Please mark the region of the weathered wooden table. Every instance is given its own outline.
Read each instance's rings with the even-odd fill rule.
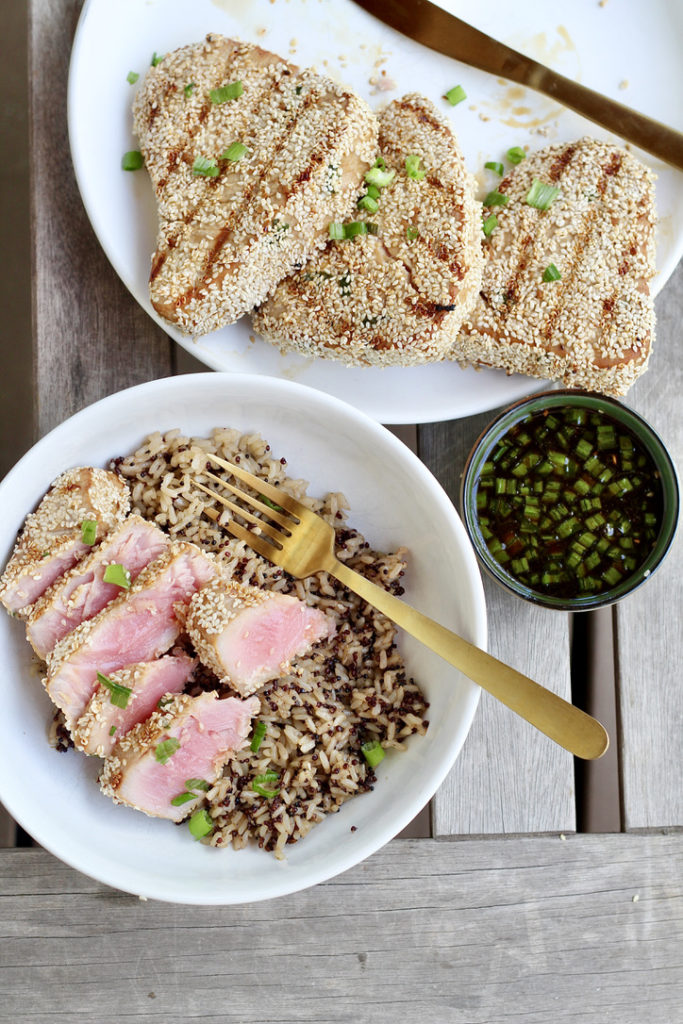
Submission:
[[[124,1020],[266,1022],[396,1021],[456,1022],[599,1022],[674,1024],[683,1018],[683,837],[681,636],[682,544],[680,538],[667,562],[648,586],[612,610],[573,618],[524,606],[487,584],[491,651],[610,722],[612,750],[598,765],[574,765],[572,758],[485,695],[461,757],[425,817],[362,865],[323,885],[267,903],[221,908],[192,908],[147,902],[116,892],[69,869],[39,848],[0,849],[0,1018],[14,1022],[83,1021],[100,1024]],[[153,324],[120,284],[94,237],[76,189],[67,144],[65,97],[68,56],[80,4],[77,0],[32,0],[30,41],[35,419],[36,438],[88,403],[143,380],[201,369]],[[683,313],[683,266],[658,299],[658,345],[649,371],[633,390],[628,401],[654,423],[679,459],[683,442],[679,399],[683,386],[677,342]],[[419,428],[418,452],[453,497],[467,450],[489,415]]]

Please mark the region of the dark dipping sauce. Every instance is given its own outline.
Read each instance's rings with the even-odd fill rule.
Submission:
[[[503,570],[522,585],[543,595],[566,599],[596,595],[610,590],[634,574],[653,548],[662,523],[663,495],[659,474],[650,455],[628,429],[606,413],[570,406],[531,414],[514,425],[494,445],[481,469],[475,492],[479,528],[490,553]]]

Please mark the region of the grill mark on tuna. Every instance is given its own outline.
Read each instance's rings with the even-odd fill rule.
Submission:
[[[172,302],[172,307],[177,310],[189,304],[209,282],[207,278],[227,240],[234,230],[235,222],[243,211],[234,206],[227,221],[217,234],[214,242],[207,256],[201,276],[193,286]],[[301,116],[320,98],[319,93],[312,90],[283,127],[279,137],[272,149],[270,159],[284,148]],[[262,185],[269,170],[268,163],[264,160],[259,166],[259,179],[248,186],[243,195],[241,206],[250,202]],[[201,202],[194,207],[185,223],[189,226],[201,204]],[[220,176],[217,176],[211,183],[217,183]],[[310,163],[308,169],[310,178]]]

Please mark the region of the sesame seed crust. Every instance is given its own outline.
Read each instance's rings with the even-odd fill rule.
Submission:
[[[629,152],[613,145],[586,138],[573,143],[552,146],[531,155],[503,180],[497,189],[508,197],[508,203],[484,212],[495,213],[499,223],[484,246],[486,259],[480,297],[468,322],[464,324],[450,355],[454,360],[562,382],[566,385],[621,396],[646,368],[654,337],[655,315],[649,284],[654,273],[655,230],[654,175]],[[524,201],[535,178],[561,189],[548,210],[538,210]],[[543,272],[552,262],[559,271],[562,280],[543,282]]]
[[[379,117],[379,149],[388,167],[397,172],[393,183],[381,191],[377,213],[355,212],[353,219],[365,219],[378,225],[378,233],[343,241],[331,241],[302,268],[283,281],[268,300],[251,316],[256,330],[283,350],[294,350],[306,355],[337,359],[349,365],[413,365],[445,359],[460,326],[476,300],[481,280],[482,266],[480,206],[474,200],[474,181],[466,170],[453,130],[428,99],[413,93],[391,103]],[[418,181],[407,173],[405,162],[408,155],[418,156],[425,176]]]
[[[62,572],[71,568],[80,557],[91,548],[82,541],[82,524],[85,519],[97,521],[95,543],[97,543],[125,517],[131,507],[128,485],[112,472],[89,467],[78,467],[61,474],[53,483],[36,510],[28,515],[9,561],[0,580],[0,601],[10,610],[23,617],[30,612],[33,602],[23,601],[29,594],[22,590],[22,581],[30,578],[37,582],[43,576],[47,579],[52,565],[60,565]]]
[[[301,70],[261,48],[213,34],[204,41],[169,53],[157,66],[150,69],[133,105],[134,126],[158,202],[159,230],[150,278],[150,296],[157,312],[189,335],[202,335],[234,321],[264,299],[281,279],[325,241],[330,220],[343,218],[353,207],[363,173],[374,157],[377,136],[376,119],[362,98],[310,70]],[[210,91],[239,80],[244,92],[235,100],[211,102]],[[192,172],[197,157],[217,162],[218,175],[205,177]],[[238,162],[221,157],[236,140],[248,148]],[[194,83],[190,96],[184,91],[187,84]]]

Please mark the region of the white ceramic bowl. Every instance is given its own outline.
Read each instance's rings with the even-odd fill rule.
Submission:
[[[374,792],[354,798],[289,849],[284,863],[253,847],[239,852],[212,849],[194,841],[187,830],[114,804],[101,794],[95,780],[100,760],[52,750],[45,736],[53,708],[44,692],[20,622],[2,614],[0,618],[0,702],[0,798],[9,811],[39,843],[73,867],[111,886],[156,899],[197,904],[229,904],[270,898],[311,886],[360,862],[400,831],[432,796],[459,753],[477,706],[479,689],[435,655],[404,634],[399,641],[410,673],[421,683],[430,703],[428,735],[412,738],[405,752],[390,752],[380,766]],[[40,441],[0,484],[0,559],[4,565],[26,513],[36,505],[53,479],[70,466],[87,464],[105,466],[110,458],[133,451],[150,431],[178,427],[184,432],[205,436],[212,427],[227,425],[246,431],[259,431],[287,461],[293,475],[309,479],[311,494],[341,489],[353,508],[350,519],[373,545],[387,551],[402,543],[411,550],[405,600],[482,647],[486,641],[485,603],[476,560],[460,520],[450,500],[416,456],[384,428],[350,406],[298,384],[261,376],[206,373],[163,379],[118,393],[78,413]]]

